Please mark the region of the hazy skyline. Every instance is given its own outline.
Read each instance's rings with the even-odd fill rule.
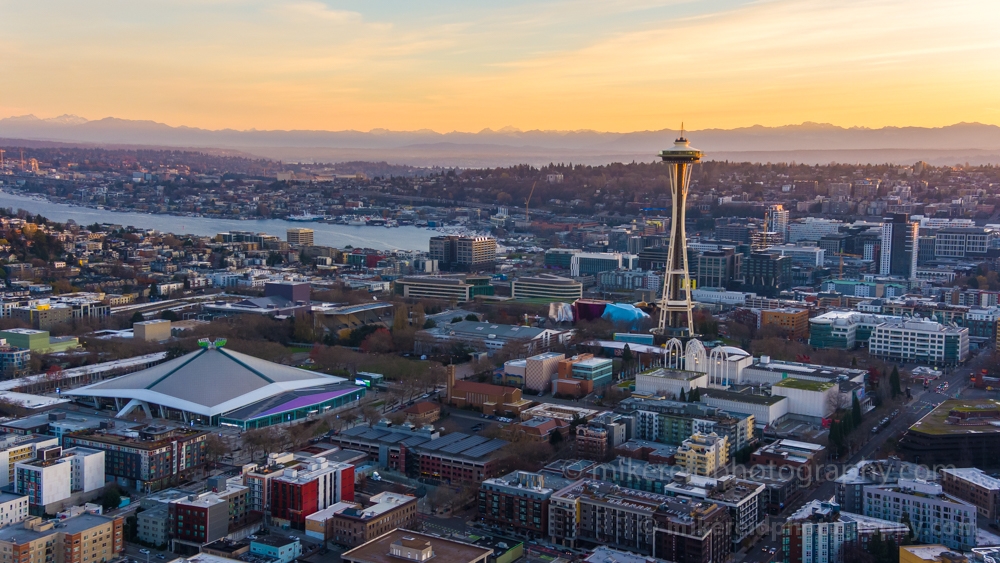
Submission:
[[[8,79],[0,96],[0,116],[76,114],[93,120],[109,116],[215,129],[318,129],[476,131],[486,128],[628,131],[676,128],[682,119],[692,129],[774,126],[810,121],[849,126],[940,126],[964,121],[1000,124],[1000,34],[1000,2],[985,0],[843,0],[698,1],[518,0],[491,5],[457,0],[360,2],[218,0],[66,1],[23,3],[0,0],[6,31],[0,38],[0,69]]]

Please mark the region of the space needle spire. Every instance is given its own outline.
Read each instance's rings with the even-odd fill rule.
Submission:
[[[674,143],[673,147],[660,151],[659,156],[668,168],[672,201],[669,245],[662,296],[660,302],[660,314],[657,332],[669,337],[694,337],[691,292],[694,288],[689,273],[685,226],[685,209],[692,171],[692,165],[700,161],[703,155],[702,151],[692,147],[684,135],[684,128],[682,122],[681,135]]]

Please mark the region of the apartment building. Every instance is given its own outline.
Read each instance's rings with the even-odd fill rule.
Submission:
[[[615,448],[625,443],[628,437],[628,417],[616,413],[606,412],[598,415],[585,424],[578,425],[576,429],[576,451],[579,456],[585,459],[603,460],[614,456]]]
[[[110,517],[88,513],[78,515],[56,521],[32,517],[20,523],[0,528],[0,563],[104,563],[120,557],[124,549],[124,519],[120,516]]]
[[[355,476],[353,464],[331,462],[324,458],[313,458],[294,468],[287,468],[271,482],[271,514],[273,519],[297,529],[304,529],[307,516],[342,501],[353,501]]]
[[[8,434],[0,436],[0,488],[6,488],[15,482],[15,466],[18,462],[29,461],[35,459],[38,451],[56,446],[60,443],[57,437],[31,434]]]
[[[687,472],[696,475],[713,477],[718,471],[725,469],[729,459],[728,453],[729,449],[727,437],[713,433],[705,435],[696,433],[681,443],[676,454],[676,464]]]
[[[839,506],[834,503],[814,500],[805,504],[790,517],[782,527],[782,540],[783,562],[788,563],[839,563],[843,561],[844,548],[857,541],[857,522],[841,520]]]
[[[224,538],[231,532],[246,526],[248,522],[248,487],[229,484],[224,490],[203,492],[199,494],[193,494],[171,501],[168,505],[171,535],[176,549],[178,545],[185,545],[199,548],[203,545]]]
[[[78,493],[85,495],[103,489],[105,482],[105,452],[81,447],[63,450],[61,447],[55,446],[38,451],[37,459],[15,463],[14,492],[28,496],[31,507],[41,513],[51,512],[55,509],[61,508],[62,503]]]
[[[0,528],[25,520],[29,515],[29,498],[25,495],[3,491],[0,494]]]
[[[535,538],[548,536],[549,500],[554,493],[574,482],[559,476],[521,471],[516,471],[504,476],[483,481],[478,492],[478,515],[492,525],[501,527],[511,532]]]
[[[623,488],[603,481],[583,479],[566,487],[551,495],[549,509],[549,538],[554,543],[572,548],[602,545],[675,561],[695,561],[699,563],[708,563],[719,560],[729,553],[731,526],[729,514],[725,508],[710,502],[693,502],[664,495]]]
[[[989,476],[979,468],[945,468],[940,470],[940,484],[944,493],[951,495],[976,506],[980,517],[996,524],[1000,515],[1000,479]]]
[[[977,507],[943,492],[942,485],[919,480],[900,479],[897,484],[885,486],[868,486],[864,487],[865,501],[865,515],[901,523],[904,512],[908,517],[917,542],[932,544],[939,543],[953,549],[966,550],[976,545],[977,523]]]

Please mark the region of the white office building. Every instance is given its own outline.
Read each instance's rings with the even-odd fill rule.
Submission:
[[[888,322],[879,325],[873,330],[869,343],[869,351],[871,355],[895,361],[909,361],[940,365],[956,365],[964,362],[969,356],[969,328],[944,325],[933,320],[917,319]]]
[[[638,256],[633,254],[619,253],[582,253],[572,254],[570,266],[571,277],[577,277],[587,275],[596,275],[605,271],[623,269],[638,269]]]

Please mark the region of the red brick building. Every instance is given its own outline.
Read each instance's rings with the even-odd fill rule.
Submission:
[[[353,465],[344,463],[332,463],[322,458],[313,458],[314,460],[299,467],[285,470],[283,474],[271,480],[271,515],[275,520],[284,521],[293,528],[304,529],[307,516],[342,501],[354,501],[354,490],[355,474]]]

